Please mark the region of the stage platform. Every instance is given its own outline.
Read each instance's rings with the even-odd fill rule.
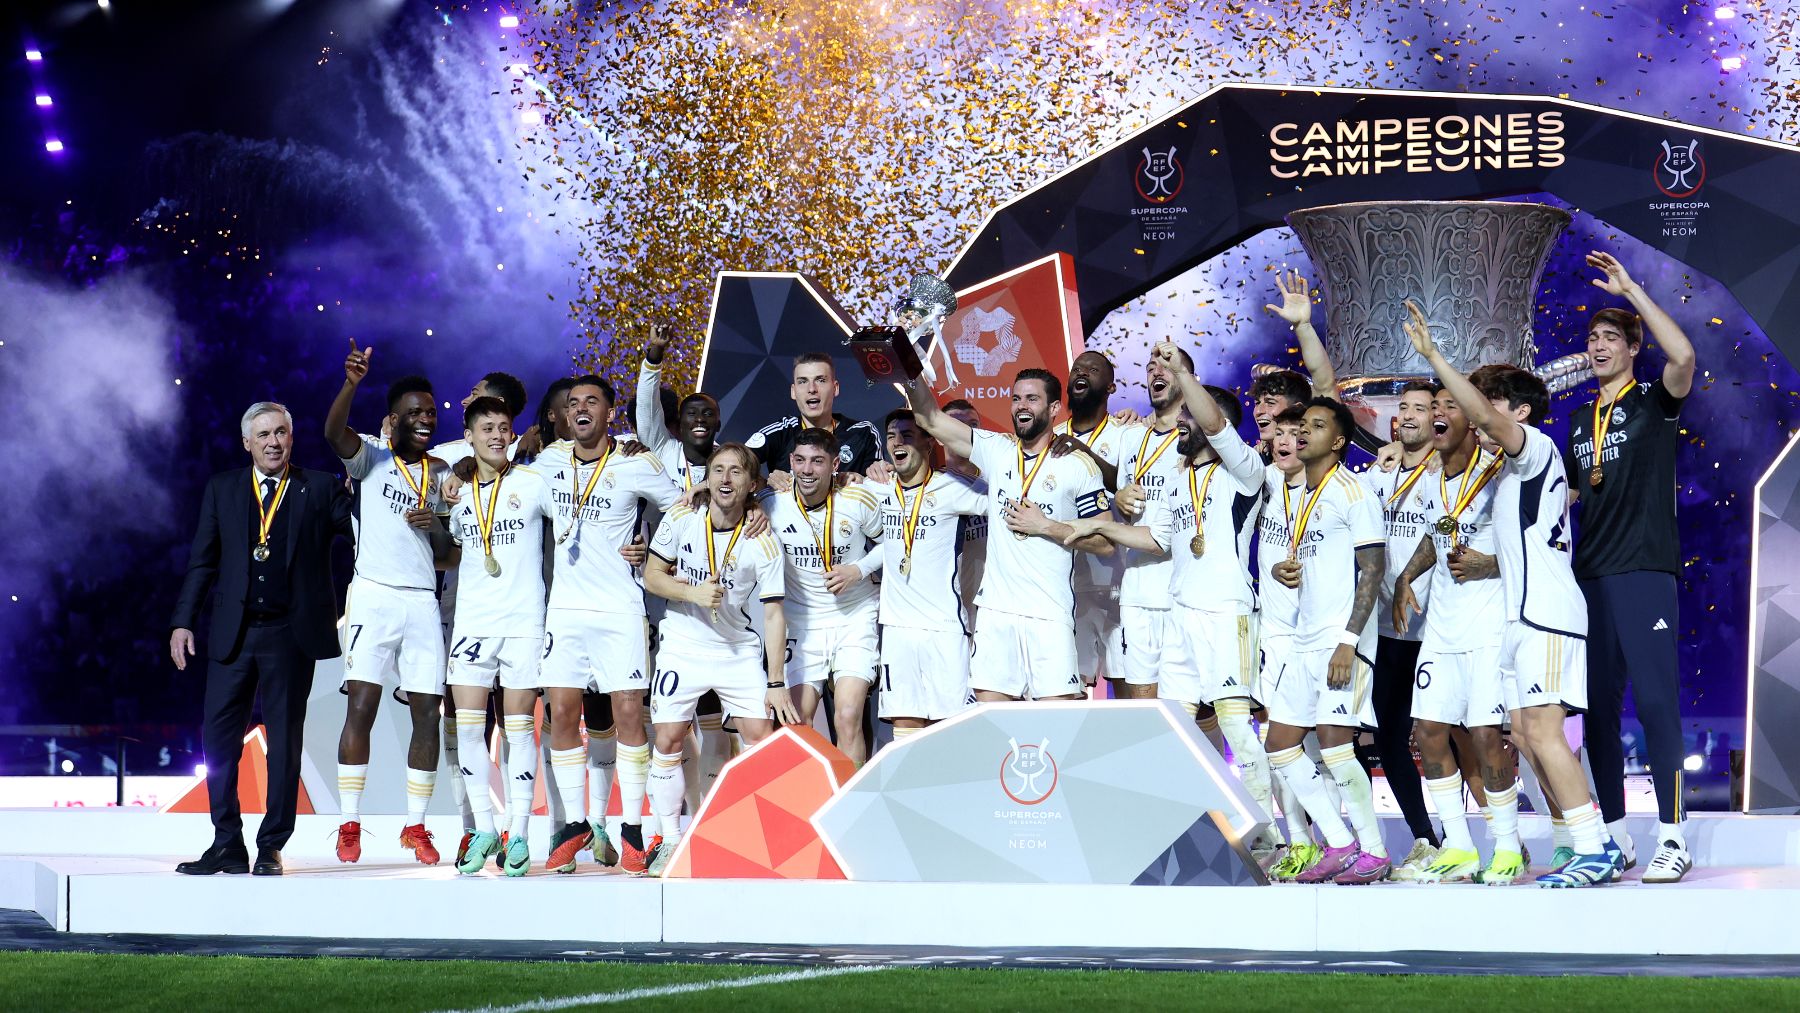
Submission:
[[[490,869],[473,877],[399,861],[397,817],[370,817],[363,863],[344,867],[330,855],[335,817],[303,817],[287,856],[289,875],[278,879],[243,876],[184,877],[172,870],[210,837],[205,816],[99,811],[0,811],[0,842],[39,853],[0,855],[0,907],[32,909],[58,930],[76,933],[274,936],[327,939],[478,940],[498,931],[517,941],[752,945],[1220,949],[1314,952],[1460,951],[1501,953],[1800,954],[1800,931],[1791,928],[1800,898],[1800,817],[1698,815],[1688,833],[1701,864],[1682,885],[1646,886],[1638,869],[1616,886],[1578,891],[1396,884],[1367,887],[1166,887],[639,879],[583,863],[577,873],[506,879]],[[1527,844],[1541,857],[1551,851],[1540,820],[1526,818]],[[453,821],[432,824],[443,851],[453,851],[458,834]],[[520,918],[519,910],[579,912],[578,918]],[[1382,933],[1344,932],[1345,925],[1381,925]],[[1511,927],[1497,932],[1457,931],[1472,925]],[[1646,860],[1648,823],[1635,835]]]

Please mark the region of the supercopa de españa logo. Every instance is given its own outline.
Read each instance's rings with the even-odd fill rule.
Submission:
[[[1180,192],[1185,180],[1183,168],[1177,156],[1177,148],[1172,146],[1166,151],[1153,151],[1146,146],[1136,167],[1134,183],[1140,197],[1151,203],[1164,204],[1174,199]]]
[[[1048,738],[1037,744],[1019,745],[1014,738],[1008,738],[1008,750],[1000,762],[999,779],[1003,792],[1015,803],[1025,806],[1035,806],[1044,802],[1054,793],[1059,777],[1059,769],[1054,757],[1048,750]]]
[[[1691,197],[1700,191],[1706,179],[1707,169],[1698,138],[1690,138],[1685,145],[1672,145],[1666,139],[1661,142],[1661,149],[1654,162],[1653,177],[1658,190],[1668,197],[1677,198]]]

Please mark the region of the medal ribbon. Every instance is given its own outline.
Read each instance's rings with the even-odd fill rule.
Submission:
[[[492,558],[492,532],[497,512],[498,497],[506,469],[498,472],[489,498],[486,517],[483,518],[481,508],[481,483],[478,476],[472,504],[485,556]]]
[[[1205,478],[1196,484],[1196,469],[1190,468],[1188,482],[1195,511],[1196,534],[1203,534],[1203,510],[1207,489],[1221,462],[1215,461],[1208,466]]]
[[[1107,427],[1110,421],[1110,416],[1103,416],[1096,427],[1085,437],[1075,432],[1072,419],[1066,420],[1058,427],[1063,434],[1070,435],[1090,445],[1097,441]]]
[[[906,506],[905,489],[896,477],[895,486],[896,496],[900,505],[900,512],[902,517],[903,559],[910,559],[916,535],[917,526],[926,489],[933,476],[931,468],[927,465],[924,478],[917,487],[918,492],[910,509]]]
[[[1148,447],[1151,431],[1147,425],[1133,469],[1133,483],[1139,482],[1155,463],[1178,439],[1180,435],[1179,426],[1171,431],[1146,461],[1144,455]]]
[[[1333,465],[1316,488],[1305,498],[1298,518],[1293,527],[1289,557],[1290,561],[1297,558],[1299,548],[1307,529],[1312,514],[1323,492],[1342,463]]]
[[[565,540],[581,521],[585,504],[597,484],[616,445],[609,440],[609,446],[584,487],[580,486],[578,477],[581,464],[571,448],[571,490],[575,498],[572,520],[562,536]]]
[[[1021,501],[1026,500],[1036,476],[1046,461],[1052,456],[1048,447],[1039,454],[1036,461],[1027,473],[1023,443],[1015,437],[1016,448],[1019,470],[1023,480],[1023,484],[1019,497]]]
[[[425,509],[427,505],[427,494],[430,482],[429,475],[429,456],[421,455],[421,474],[419,480],[415,481],[407,464],[401,459],[390,440],[388,445],[396,466],[405,479],[408,485],[419,497],[419,509]]]
[[[257,500],[259,513],[259,546],[267,546],[269,532],[280,504],[283,500],[290,476],[290,468],[285,466],[276,489],[265,504],[262,500],[258,472],[252,467],[251,476],[253,495]]]
[[[710,515],[704,518],[708,538],[706,539],[709,576],[720,578],[719,559],[715,554],[715,532],[711,526]],[[742,532],[744,521],[741,519],[732,530],[723,558],[724,564],[728,566],[731,561],[733,552]]]
[[[831,569],[832,553],[832,530],[834,522],[834,514],[835,498],[828,489],[825,501],[825,529],[822,543],[818,532],[812,525],[810,513],[803,500],[797,483],[793,488],[793,497],[817,549],[821,554],[823,571],[829,573]]]
[[[1481,451],[1477,450],[1476,455],[1465,469],[1460,480],[1458,493],[1453,502],[1449,496],[1444,476],[1440,471],[1440,485],[1441,501],[1450,507],[1448,515],[1453,521],[1459,520],[1460,516],[1482,489],[1496,477],[1504,462],[1501,457],[1495,456],[1484,470],[1480,470]],[[1454,528],[1450,535],[1453,545],[1458,544],[1460,539],[1460,528]]]
[[[1427,465],[1437,453],[1435,447],[1425,456],[1415,468],[1412,475],[1391,494],[1386,505],[1390,507],[1404,501],[1406,496],[1428,470]]]
[[[1628,383],[1613,400],[1603,405],[1598,394],[1595,402],[1593,425],[1594,450],[1593,467],[1597,469],[1602,467],[1602,454],[1605,436],[1610,428],[1611,410],[1638,384],[1634,378]]]

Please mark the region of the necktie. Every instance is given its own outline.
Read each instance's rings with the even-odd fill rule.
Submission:
[[[277,484],[275,478],[264,478],[261,483],[263,491],[262,496],[262,501],[266,506],[270,497],[274,494]]]

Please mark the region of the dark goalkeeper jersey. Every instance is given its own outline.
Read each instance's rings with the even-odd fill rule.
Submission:
[[[1680,575],[1676,461],[1679,437],[1679,416],[1684,399],[1673,397],[1659,380],[1637,384],[1609,409],[1605,445],[1599,461],[1603,476],[1598,488],[1589,481],[1595,464],[1593,399],[1573,411],[1563,458],[1570,483],[1578,491],[1581,506],[1577,516],[1573,566],[1577,578],[1586,579],[1639,570],[1660,571]]]

